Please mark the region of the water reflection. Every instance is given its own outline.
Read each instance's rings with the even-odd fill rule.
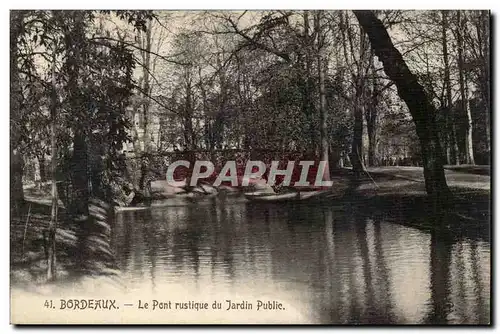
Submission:
[[[217,296],[224,298],[274,298],[285,301],[300,317],[288,318],[292,322],[333,323],[489,323],[490,273],[490,252],[488,243],[480,240],[445,240],[424,232],[397,224],[389,223],[377,217],[359,213],[355,208],[318,205],[273,205],[233,202],[228,199],[174,207],[156,208],[150,211],[122,212],[117,215],[114,230],[113,245],[125,284],[130,291],[146,291],[153,294],[175,287],[196,298],[208,300]],[[280,323],[287,314],[275,313],[272,319]]]
[[[450,296],[450,260],[452,243],[447,240],[439,240],[439,237],[433,233],[431,237],[430,259],[431,267],[431,279],[430,283],[431,297],[431,306],[428,317],[428,322],[436,324],[440,324],[447,323],[447,319],[451,309]]]

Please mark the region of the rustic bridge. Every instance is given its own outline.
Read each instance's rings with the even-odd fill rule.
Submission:
[[[213,163],[214,167],[214,174],[206,180],[210,180],[215,179],[227,161],[235,161],[238,176],[241,177],[245,170],[248,161],[261,161],[269,167],[272,161],[279,161],[279,169],[286,169],[287,165],[289,161],[295,161],[295,166],[292,178],[293,181],[298,181],[300,177],[301,169],[299,165],[299,161],[315,161],[314,165],[309,168],[308,180],[314,182],[316,175],[319,160],[311,153],[298,151],[292,152],[258,149],[248,151],[236,149],[230,149],[228,150],[214,150],[210,151],[206,150],[186,151],[164,152],[157,153],[125,154],[128,167],[138,171],[143,166],[147,166],[147,173],[150,173],[149,179],[165,179],[168,167],[175,161],[184,160],[190,162],[190,168],[176,168],[174,175],[175,180],[179,180],[189,176],[192,171],[195,161],[209,161]],[[277,181],[280,182],[280,177],[277,177]]]

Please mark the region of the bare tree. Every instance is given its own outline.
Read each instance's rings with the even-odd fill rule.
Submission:
[[[152,95],[150,73],[152,72],[152,62],[151,58],[152,46],[152,20],[149,20],[147,24],[145,32],[138,32],[138,36],[139,44],[142,49],[140,52],[142,60],[142,81],[141,79],[142,87],[142,111],[143,139],[144,151],[149,153],[150,149],[149,128],[148,129],[149,121],[149,114],[151,101],[150,96]]]
[[[324,32],[322,32],[321,11],[317,11],[315,17],[315,27],[317,38],[317,55],[316,53],[318,70],[319,90],[319,94],[320,132],[320,157],[321,161],[329,162],[329,147],[327,129],[327,114],[326,105],[325,82],[325,74],[327,70],[327,62],[325,56],[324,57],[325,41]],[[324,172],[324,180],[330,180],[330,173],[329,168],[328,164]]]
[[[449,60],[447,31],[449,26],[447,18],[448,12],[444,10],[441,11],[442,19],[442,45],[443,51],[444,73],[444,83],[446,94],[446,124],[446,136],[448,140],[447,151],[447,160],[449,164],[452,160],[455,165],[459,165],[459,151],[456,133],[456,124],[455,117],[453,117],[453,101],[451,85]],[[449,149],[452,144],[453,146],[453,150]],[[451,158],[452,153],[453,157]]]
[[[473,151],[472,128],[472,120],[469,101],[467,82],[465,75],[464,32],[466,22],[462,15],[460,10],[456,12],[456,22],[455,35],[457,43],[458,60],[458,69],[462,112],[464,112],[466,116],[466,140],[465,144],[466,162],[468,164],[475,164]]]
[[[409,69],[400,52],[395,48],[385,27],[372,11],[359,11],[354,11],[359,22],[368,36],[375,53],[382,62],[386,73],[396,84],[400,96],[407,104],[413,119],[420,142],[422,152],[426,189],[428,194],[432,197],[435,210],[448,202],[449,192],[444,173],[443,164],[444,160],[435,120],[436,110],[429,100],[423,88],[418,82],[417,78]]]
[[[354,89],[354,96],[351,101],[354,119],[353,135],[350,158],[357,179],[365,169],[364,159],[363,128],[364,127],[363,120],[365,110],[367,90],[366,83],[367,74],[371,66],[370,57],[371,59],[368,41],[365,33],[360,27],[359,32],[359,44],[356,46],[355,36],[347,14],[343,17],[341,29],[343,34],[343,44],[344,54],[347,62],[352,57],[352,62],[350,71]]]

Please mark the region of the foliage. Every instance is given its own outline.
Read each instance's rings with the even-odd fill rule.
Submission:
[[[84,134],[89,148],[90,164],[87,168],[92,175],[100,175],[95,187],[96,195],[102,193],[115,173],[116,167],[114,163],[125,141],[130,140],[128,130],[130,123],[126,116],[126,111],[135,86],[133,75],[135,64],[132,51],[125,43],[99,39],[110,34],[104,29],[96,28],[96,21],[113,15],[126,20],[137,29],[144,29],[146,20],[152,18],[152,14],[148,12],[121,11],[116,13],[88,11],[31,11],[23,13],[22,32],[19,36],[17,58],[19,78],[22,88],[22,100],[19,110],[11,110],[11,118],[18,126],[13,145],[29,158],[49,154],[53,157],[49,143],[50,125],[53,120],[57,125],[57,156],[60,167],[59,175],[66,178],[69,174],[70,161],[73,156],[73,138],[78,131]],[[51,107],[56,109],[56,119],[52,120],[50,116]],[[49,98],[55,88],[55,101]]]
[[[19,11],[23,24],[18,37],[16,61],[21,89],[20,109],[11,120],[12,143],[28,160],[49,152],[51,70],[56,68],[58,142],[60,162],[71,158],[75,130],[82,130],[87,138],[91,164],[103,169],[109,179],[119,174],[114,163],[126,142],[131,141],[138,147],[141,140],[150,137],[156,154],[174,150],[259,149],[317,152],[320,132],[318,65],[314,58],[322,49],[327,60],[326,93],[328,136],[331,151],[345,157],[351,152],[356,110],[363,110],[363,143],[365,155],[374,150],[380,164],[389,155],[402,155],[417,162],[420,149],[408,112],[377,59],[369,48],[362,47],[363,34],[354,15],[346,11],[325,11],[319,28],[325,38],[320,46],[314,11],[208,12],[159,12],[125,11]],[[436,109],[443,141],[451,130],[449,121],[455,124],[459,152],[465,151],[464,111],[460,105],[456,34],[458,24],[456,11],[447,12],[448,22],[444,22],[442,11],[385,11],[377,13]],[[488,156],[489,149],[489,81],[489,17],[487,12],[463,10],[464,55],[472,116],[474,148],[480,156]],[[448,42],[453,110],[453,117],[447,106],[442,49],[443,28]],[[143,133],[144,117],[148,120],[148,137]],[[368,125],[376,132],[371,140],[367,135]],[[147,50],[144,37],[151,35],[151,45]],[[149,53],[152,58],[146,64],[144,54]]]

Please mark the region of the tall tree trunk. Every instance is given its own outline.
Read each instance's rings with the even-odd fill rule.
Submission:
[[[143,56],[142,58],[143,62],[143,136],[144,152],[150,152],[150,147],[149,128],[148,130],[149,122],[150,96],[151,94],[150,80],[151,62],[151,52],[152,38],[151,33],[152,25],[151,20],[148,23],[145,34],[145,45],[143,45],[145,51],[142,52]]]
[[[465,83],[465,96],[467,97],[466,104],[466,108],[467,114],[466,112],[467,121],[466,144],[467,163],[470,164],[475,165],[474,151],[473,146],[473,126],[472,119],[469,96],[469,89],[467,75],[464,75]]]
[[[327,115],[326,105],[325,82],[326,63],[320,56],[318,60],[319,82],[320,106],[320,140],[321,161],[329,161],[329,143],[328,138]],[[329,180],[329,174],[328,175],[328,179],[323,180]],[[327,169],[325,173],[329,172]]]
[[[491,113],[490,104],[490,50],[489,52],[490,44],[490,32],[489,19],[490,21],[489,11],[480,11],[477,15],[475,22],[475,26],[477,35],[478,48],[477,52],[478,56],[480,75],[478,85],[480,90],[483,107],[485,111],[484,116],[484,125],[485,129],[484,138],[487,152],[490,152],[491,148],[490,135],[490,111]]]
[[[367,128],[368,140],[368,166],[374,166],[377,164],[376,149],[377,143],[376,132],[378,112],[379,95],[383,92],[379,91],[377,75],[374,64],[372,64],[371,71],[372,76],[371,81],[372,81],[371,94],[370,98],[366,101],[368,102],[365,108],[365,116]],[[376,57],[372,57],[372,61],[374,61]]]
[[[184,136],[186,147],[188,151],[187,159],[192,167],[195,163],[196,157],[194,138],[194,134],[192,120],[193,113],[192,98],[192,86],[189,77],[186,84],[186,92],[184,116]],[[191,179],[191,175],[188,175],[186,179],[187,184],[190,184]]]
[[[482,72],[483,72],[481,88],[484,102],[485,110],[486,147],[488,152],[491,152],[490,123],[490,111],[491,113],[490,104],[490,16],[489,11],[482,11],[480,18],[481,25],[480,30],[484,34],[482,39],[482,43],[480,43],[480,47],[482,50]]]
[[[321,26],[321,11],[317,11],[315,17],[315,28],[318,39],[317,50],[317,62],[318,70],[319,90],[320,104],[319,102],[320,122],[320,157],[321,161],[325,161],[327,164],[324,171],[323,180],[328,181],[330,180],[330,173],[328,164],[329,162],[329,150],[327,122],[326,97],[325,88],[325,74],[327,70],[327,63],[323,54],[325,41]]]
[[[426,95],[423,87],[419,84],[416,76],[410,71],[401,54],[394,46],[385,27],[372,11],[359,11],[354,11],[359,22],[368,36],[376,54],[383,64],[385,72],[396,85],[400,96],[407,104],[416,127],[416,131],[420,141],[423,160],[425,184],[427,193],[431,196],[435,210],[448,202],[449,196],[449,190],[446,181],[443,166],[443,154],[436,127],[435,117],[436,111]]]
[[[200,67],[198,68],[199,82],[199,86],[201,94],[203,115],[205,118],[205,129],[204,138],[205,144],[212,157],[213,151],[213,147],[211,129],[210,125],[211,119],[208,110],[208,105],[206,89],[204,85],[202,74],[202,68]],[[240,94],[240,106],[244,106],[241,100],[240,83],[240,79],[238,76],[238,91]]]
[[[48,234],[48,256],[47,279],[52,280],[56,278],[56,237],[55,239],[57,224],[58,207],[57,184],[57,127],[57,92],[56,87],[55,64],[56,60],[54,55],[53,59],[52,78],[51,83],[52,87],[51,98],[51,170],[52,181],[51,190],[52,201],[51,217]]]
[[[186,85],[186,93],[184,119],[184,137],[186,145],[186,150],[192,151],[195,149],[193,125],[192,122],[193,111],[192,100],[192,87],[190,79]]]
[[[81,126],[81,122],[74,122],[73,127],[73,153],[71,161],[71,176],[73,189],[72,189],[70,214],[77,216],[88,217],[89,183],[88,185],[88,160],[87,137],[87,129]],[[74,26],[67,30],[65,38],[67,51],[69,50],[67,59],[68,77],[68,91],[70,99],[70,105],[75,115],[82,115],[82,100],[80,88],[78,84],[80,68],[81,46],[85,38],[83,23],[84,17],[84,12],[75,11],[71,13],[74,22]]]
[[[353,107],[354,117],[354,122],[353,135],[350,159],[353,167],[353,171],[358,178],[364,170],[363,158],[364,154],[363,145],[363,114],[362,97],[358,94],[361,94],[359,90],[356,92],[356,96]]]
[[[46,181],[46,169],[45,162],[46,164],[45,154],[46,153],[42,152],[38,154],[37,159],[39,163],[40,178],[40,182],[42,182],[42,183]]]
[[[304,33],[303,40],[305,52],[305,75],[304,79],[303,106],[303,111],[307,118],[308,125],[307,126],[309,134],[308,135],[310,142],[312,151],[316,151],[317,148],[316,131],[314,124],[314,106],[312,92],[313,94],[312,83],[312,65],[313,61],[312,52],[313,42],[310,34],[309,11],[305,10],[303,12]]]
[[[88,152],[86,138],[84,131],[79,130],[75,132],[73,140],[73,154],[71,166],[72,166],[72,182],[73,188],[72,203],[73,201],[72,210],[74,215],[79,216],[88,216],[89,185],[88,184]]]
[[[457,12],[457,23],[456,32],[457,46],[458,60],[459,80],[461,100],[462,111],[465,113],[467,122],[466,125],[466,141],[465,145],[466,157],[466,164],[475,164],[473,151],[472,130],[472,122],[468,98],[465,75],[464,60],[464,39],[463,35],[465,24],[465,20],[462,19],[460,9]]]
[[[351,162],[353,166],[353,172],[358,179],[365,170],[364,159],[363,130],[363,122],[366,92],[366,79],[365,75],[367,71],[366,67],[370,65],[368,61],[368,42],[366,39],[366,35],[361,28],[360,31],[360,39],[359,60],[357,64],[357,72],[355,76],[355,97],[353,106],[354,116],[354,122],[353,137],[351,153]],[[352,46],[352,37],[349,33],[349,39]]]
[[[142,94],[143,98],[142,105],[142,123],[143,133],[142,137],[143,147],[143,152],[148,153],[150,152],[149,121],[150,97],[151,93],[150,82],[151,60],[151,33],[152,25],[150,20],[147,25],[144,38],[141,47],[145,50],[141,52],[142,56],[142,68],[143,72],[142,85]],[[139,188],[147,198],[150,195],[147,191],[147,187],[145,182],[148,171],[148,159],[143,157],[141,160],[140,169]]]
[[[24,193],[22,180],[24,165],[23,157],[18,149],[11,146],[10,153],[10,197],[11,209],[12,209],[19,213],[23,209],[24,205]]]
[[[10,199],[11,209],[18,211],[22,209],[24,205],[24,194],[22,180],[24,165],[24,161],[18,146],[21,133],[22,110],[21,109],[21,90],[18,66],[18,41],[19,37],[22,33],[24,12],[20,11],[11,11],[10,14]]]
[[[376,133],[376,122],[377,112],[375,106],[367,106],[367,123],[368,145],[368,166],[377,166],[376,149],[376,140],[377,142]]]
[[[226,73],[225,69],[224,69],[222,60],[219,53],[217,55],[217,65],[220,70],[218,74],[220,90],[218,100],[218,107],[217,116],[216,116],[214,133],[217,139],[216,142],[219,146],[219,149],[223,149],[224,143],[224,131],[226,114],[226,110],[228,99],[228,85]],[[193,107],[191,99],[190,109],[194,108]]]
[[[450,146],[453,145],[453,150],[448,148],[449,156],[448,163],[452,162],[457,165],[459,165],[459,151],[457,139],[456,134],[456,122],[453,111],[452,93],[451,89],[450,70],[448,51],[448,42],[447,33],[448,25],[447,16],[448,12],[445,10],[441,11],[442,17],[442,45],[443,49],[444,71],[444,83],[446,91],[446,113],[447,125],[446,129],[448,141]]]
[[[239,130],[239,134],[238,142],[241,142],[241,146],[244,151],[248,151],[250,149],[250,145],[248,124],[245,117],[248,113],[248,110],[251,109],[251,103],[248,90],[246,74],[241,71],[242,61],[238,56],[237,61],[237,81],[238,103],[240,112],[238,115]],[[207,107],[206,102],[206,94],[205,90],[202,85],[200,85],[202,93],[203,106],[204,114],[206,114]],[[201,67],[200,69],[200,79],[201,77]]]

